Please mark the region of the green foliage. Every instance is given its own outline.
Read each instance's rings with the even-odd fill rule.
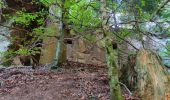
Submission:
[[[36,0],[32,0],[30,3],[35,5],[33,6],[43,7],[39,10],[33,8],[35,7],[31,8],[32,5],[28,5],[30,6],[30,9],[35,9],[32,11],[27,11],[28,8],[21,7],[20,10],[16,11],[14,15],[14,12],[9,14],[9,18],[13,20],[13,26],[15,27],[16,24],[17,28],[11,29],[15,31],[12,32],[15,32],[16,31],[17,33],[10,33],[16,35],[11,38],[11,43],[15,42],[18,44],[10,44],[9,49],[9,50],[3,53],[4,59],[3,58],[4,65],[9,65],[12,63],[12,59],[17,56],[28,55],[34,55],[41,52],[41,48],[37,43],[41,42],[42,40],[43,39],[47,37],[45,33],[46,28],[45,27],[45,19],[47,15],[48,11],[47,10],[44,6],[45,3],[46,7],[50,5],[54,0],[41,0],[41,2],[40,2]],[[26,30],[25,32],[21,31],[19,30]]]
[[[2,65],[6,66],[10,66],[13,60],[12,60],[15,56],[15,55],[14,51],[10,50],[7,51],[2,53],[1,51],[1,55],[3,55],[3,58],[0,60],[2,61]]]
[[[91,42],[95,42],[96,40],[96,35],[94,34],[87,34],[83,36],[85,37],[84,38],[87,40]]]
[[[36,14],[26,13],[22,11],[19,11],[16,13],[17,15],[18,16],[14,16],[13,19],[17,24],[22,24],[26,26],[28,26],[32,23],[30,22],[34,20],[39,16]]]
[[[48,7],[54,3],[55,3],[56,0],[40,0],[41,4],[42,3]]]
[[[119,33],[119,37],[122,37],[120,38],[122,39],[118,38],[118,42],[123,42],[122,38],[123,39],[125,39],[131,36],[133,32],[132,32],[125,28],[124,28],[120,30]]]
[[[170,5],[167,5],[163,10],[161,13],[163,21],[170,21]]]
[[[18,50],[14,52],[18,55],[30,55],[31,54],[31,50],[30,50],[26,48],[21,48]]]
[[[40,53],[40,51],[41,47],[38,47],[31,49],[24,47],[22,48],[18,49],[20,50],[15,51],[15,54],[18,55],[24,55],[25,56],[30,55],[34,55]]]
[[[34,33],[34,35],[39,36],[39,39],[41,36],[41,40],[43,36],[44,37],[45,36],[45,32],[46,28],[41,26],[42,27],[34,28],[32,33]],[[47,34],[46,33],[46,35],[47,35]]]
[[[6,8],[6,6],[3,0],[0,0],[0,8]]]
[[[35,21],[40,25],[43,25],[45,22],[43,17],[46,13],[46,11],[43,11],[42,9],[42,11],[34,13],[29,13],[25,11],[17,11],[15,16],[12,17],[14,18],[12,18],[16,24],[21,24],[25,26],[27,26],[31,25],[32,22]]]
[[[101,16],[101,12],[100,10],[101,4],[99,0],[63,0],[49,0],[39,0],[39,2],[36,1],[38,0],[32,0],[32,3],[38,4],[42,4],[49,8],[49,9],[53,11],[46,12],[43,8],[40,12],[28,13],[23,7],[22,11],[17,11],[16,16],[13,17],[14,22],[17,24],[22,25],[27,27],[31,27],[29,35],[34,35],[35,37],[36,38],[31,41],[27,41],[33,43],[37,40],[46,38],[48,36],[54,36],[56,32],[56,28],[51,27],[44,27],[45,25],[44,16],[49,13],[49,16],[53,22],[61,22],[71,30],[69,35],[77,35],[78,33],[82,33],[83,37],[87,40],[91,41],[92,42],[96,41],[96,36],[92,33],[97,30],[101,30],[102,32],[101,25],[102,21]],[[116,14],[116,16],[118,21],[118,25],[119,27],[119,23],[128,22],[130,23],[125,24],[120,24],[120,29],[119,29],[116,34],[121,38],[116,38],[118,42],[121,42],[128,37],[129,37],[133,36],[138,38],[138,37],[142,38],[140,32],[141,31],[145,32],[150,31],[155,32],[168,33],[170,29],[170,27],[165,27],[165,25],[161,23],[155,23],[156,25],[152,27],[151,26],[152,30],[148,30],[146,26],[149,23],[144,23],[146,22],[150,22],[150,19],[154,13],[158,8],[161,2],[161,0],[112,0],[106,0],[108,7],[107,5],[106,12],[109,13]],[[169,19],[170,13],[170,7],[166,6],[161,13],[159,13],[155,16],[157,16],[155,20],[160,20],[158,21],[166,22],[170,21],[170,17]],[[33,48],[31,50],[27,49],[29,47],[25,47],[18,50],[16,54],[26,55],[29,54],[40,51]],[[111,38],[115,36],[114,34],[109,34],[109,36],[104,39],[101,40],[101,45],[106,44],[102,42],[104,42],[108,39],[113,39]],[[115,25],[115,23],[111,17],[108,21],[110,21],[109,25]],[[32,29],[32,22],[34,22],[38,23],[37,27],[33,27]],[[0,2],[1,6],[3,2]],[[130,21],[134,21],[135,22],[130,22]],[[23,45],[26,46],[28,45]]]
[[[166,45],[166,49],[161,53],[161,56],[165,56],[166,57],[170,56],[170,41],[168,41]]]
[[[147,12],[151,14],[158,8],[159,4],[162,0],[141,0],[142,6],[143,11]],[[137,1],[140,2],[140,0]]]
[[[71,6],[69,12],[69,23],[73,23],[72,26],[74,29],[75,30],[79,32],[87,31],[88,28],[93,28],[91,27],[95,28],[96,27],[101,23],[97,12],[96,13],[95,9],[100,9],[98,8],[99,6],[98,2],[92,1],[93,2],[89,2],[85,0],[83,2],[83,0],[78,3]]]

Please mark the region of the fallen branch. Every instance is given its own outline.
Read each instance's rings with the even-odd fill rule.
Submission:
[[[118,83],[123,86],[127,91],[130,96],[134,95],[133,94],[127,87],[126,85],[121,82]]]

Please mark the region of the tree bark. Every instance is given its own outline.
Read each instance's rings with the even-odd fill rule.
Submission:
[[[115,57],[117,53],[117,51],[113,49],[112,45],[112,41],[108,40],[106,44],[108,45],[105,46],[106,50],[106,58],[108,69],[108,73],[110,81],[109,84],[110,84],[111,100],[123,100],[121,90],[119,83],[118,74],[118,67],[116,61],[116,57]]]
[[[102,24],[104,37],[105,39],[106,60],[108,68],[108,76],[110,80],[109,82],[110,86],[110,94],[111,92],[110,96],[111,95],[110,99],[113,100],[120,100],[124,99],[122,97],[121,89],[119,83],[118,74],[118,70],[117,66],[118,68],[116,61],[116,57],[117,49],[113,49],[112,40],[112,32],[111,34],[110,29],[107,21],[108,21],[109,16],[107,12],[107,1],[105,0],[100,0],[101,4],[101,8],[102,16],[101,16],[103,21]]]
[[[60,35],[59,33],[59,39],[55,42],[57,42],[56,49],[56,53],[53,65],[53,68],[56,68],[66,61],[66,45],[64,43],[65,32],[64,29],[64,18],[65,12],[64,8],[65,0],[63,0],[61,5],[62,5],[60,8],[60,12],[59,19],[60,17],[59,22],[59,31]]]

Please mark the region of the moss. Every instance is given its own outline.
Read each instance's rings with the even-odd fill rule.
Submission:
[[[160,100],[162,99],[167,88],[165,83],[168,82],[167,74],[165,74],[166,72],[166,70],[165,70],[160,62],[159,56],[158,58],[157,55],[150,51],[146,50],[142,50],[138,53],[137,58],[136,70],[138,75],[138,82],[137,87],[138,85],[139,93],[141,94],[142,100]]]

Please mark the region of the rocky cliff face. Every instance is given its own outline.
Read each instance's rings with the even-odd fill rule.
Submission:
[[[9,44],[10,44],[10,40],[8,39],[10,34],[10,32],[9,28],[1,26],[0,27],[0,63],[1,65],[1,60],[3,56],[3,51],[4,53],[7,49]],[[0,24],[7,26],[10,26],[12,22],[13,21],[9,20],[3,23]]]
[[[42,46],[37,44],[40,43],[41,45],[41,41],[40,39],[37,43],[36,41],[39,40],[36,38],[36,33],[33,33],[31,34],[31,30],[32,32],[34,28],[37,28],[44,25],[45,24],[39,24],[38,20],[42,18],[44,21],[46,17],[46,13],[44,11],[44,15],[40,15],[34,19],[30,20],[28,19],[30,23],[28,24],[30,25],[26,25],[21,22],[22,23],[18,23],[14,20],[11,25],[1,25],[2,27],[7,28],[10,30],[11,30],[9,37],[10,44],[7,51],[11,51],[14,52],[25,46],[29,47],[28,48],[33,50],[34,48],[33,49],[30,47],[28,46],[33,44],[38,45],[35,47],[40,47]],[[10,16],[17,16],[16,12],[24,9],[25,11],[25,13],[34,13],[42,11],[43,8],[43,10],[47,9],[43,4],[39,3],[37,3],[33,0],[4,0],[5,4],[6,2],[7,7],[1,10],[3,14],[8,14]],[[9,59],[7,60],[8,61],[4,60],[4,65],[10,65],[12,63],[16,56],[20,56],[21,55],[17,55],[13,54],[12,56],[8,54],[3,57],[5,59]],[[31,56],[32,58],[28,59],[30,60],[32,59],[33,63],[36,62],[37,62],[38,65],[39,58],[40,53],[37,53],[35,54],[38,58],[33,58],[33,56],[32,54]],[[33,39],[37,39],[37,40],[33,43],[27,41],[33,41]],[[6,18],[5,22],[6,21],[13,18]],[[28,57],[29,56],[25,57],[23,57],[27,59]],[[7,31],[3,30],[1,31],[5,32]],[[6,33],[4,33],[4,36],[6,36]],[[23,31],[23,30],[27,30],[28,31]],[[30,31],[30,32],[26,32],[29,31]],[[11,26],[12,24],[12,28]],[[27,42],[29,43],[26,43]],[[37,61],[34,61],[35,60]]]
[[[75,61],[83,63],[92,64],[96,64],[101,65],[105,64],[105,54],[103,49],[98,47],[97,45],[93,46],[90,45],[92,44],[87,41],[82,39],[78,39],[74,41],[73,42],[72,44],[68,44],[67,47],[67,56],[68,60]]]

